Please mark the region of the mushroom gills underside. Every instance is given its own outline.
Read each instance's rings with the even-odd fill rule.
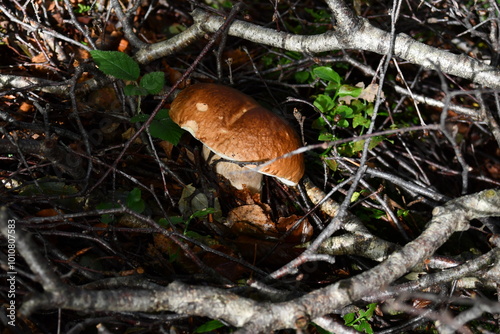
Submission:
[[[215,172],[224,177],[230,182],[232,186],[239,190],[244,189],[244,184],[247,189],[254,193],[261,193],[263,174],[257,172],[250,169],[256,167],[255,165],[239,166],[236,161],[235,163],[223,161],[215,164]],[[209,148],[204,145],[203,148],[203,157],[208,164],[212,164],[214,161],[222,159],[222,157],[212,152]]]

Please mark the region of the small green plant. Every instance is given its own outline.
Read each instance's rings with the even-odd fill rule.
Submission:
[[[78,4],[78,8],[74,10],[76,13],[81,14],[89,12],[93,7],[93,5],[90,5]]]
[[[370,126],[371,122],[370,118],[373,114],[374,107],[373,102],[375,98],[377,86],[371,85],[365,88],[363,84],[354,86],[343,83],[342,77],[334,70],[330,67],[326,66],[314,67],[311,71],[296,72],[295,76],[295,80],[300,83],[306,83],[323,82],[326,86],[323,93],[317,95],[313,103],[322,116],[315,120],[313,127],[319,130],[318,139],[322,141],[334,141],[340,139],[333,130],[337,128],[351,128],[357,130],[360,135]],[[340,145],[337,148],[339,154],[346,156],[351,156],[363,149],[364,141],[360,140]],[[372,137],[370,144],[371,149],[385,139],[382,137]],[[331,168],[335,170],[336,166],[334,161],[328,161]],[[330,148],[323,153],[325,157],[330,150]]]
[[[342,84],[342,80],[339,74],[329,67],[318,67],[313,69],[312,74],[313,78],[318,78],[327,82],[324,94],[319,94],[315,99],[314,104],[325,116],[330,123],[345,128],[352,126],[353,128],[362,127],[364,128],[370,126],[370,119],[366,116],[371,116],[373,109],[373,104],[357,99],[363,91],[363,87],[358,87],[345,84]],[[320,122],[319,126],[326,127],[326,122]],[[323,121],[323,118],[318,119]]]
[[[189,224],[193,219],[198,218],[203,218],[209,215],[210,214],[214,214],[218,211],[214,208],[205,208],[203,209],[195,212],[187,219],[184,230],[184,235],[191,236],[189,237],[199,238],[200,236],[199,234],[193,231],[188,231]]]
[[[376,303],[372,303],[366,306],[366,310],[360,310],[357,312],[352,312],[347,314],[343,316],[345,325],[353,328],[359,332],[365,332],[363,333],[373,334],[373,330],[369,322],[372,318],[377,305]],[[328,331],[313,323],[319,333],[324,334],[333,334]]]
[[[91,54],[95,62],[103,73],[126,81],[133,81],[124,87],[124,93],[128,96],[139,96],[154,95],[160,93],[165,83],[164,72],[153,72],[145,74],[139,81],[140,73],[140,68],[137,62],[125,53],[114,51],[108,51],[92,50]],[[149,128],[150,133],[153,137],[168,141],[175,145],[179,142],[181,136],[183,131],[178,125],[171,120],[166,109],[162,109],[156,115]],[[131,118],[131,122],[145,122],[149,117],[149,115],[143,114],[139,114]]]
[[[93,59],[103,73],[119,79],[135,82],[127,85],[124,91],[127,96],[144,96],[150,94],[158,94],[163,88],[165,81],[163,72],[152,72],[144,75],[138,84],[137,81],[140,75],[140,71],[139,64],[131,57],[124,53],[116,51],[109,51],[93,50],[90,52]]]
[[[364,332],[369,334],[373,334],[373,330],[369,322],[372,318],[377,305],[376,303],[372,303],[367,305],[366,310],[359,310],[356,314],[356,312],[349,313],[344,316],[345,325],[352,327],[360,332]]]

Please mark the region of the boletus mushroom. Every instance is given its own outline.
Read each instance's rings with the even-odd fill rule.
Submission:
[[[292,127],[280,117],[263,107],[252,98],[232,88],[220,84],[199,83],[191,86],[181,91],[171,104],[170,115],[172,120],[204,144],[204,156],[208,163],[221,158],[231,162],[217,162],[215,171],[229,180],[235,188],[240,189],[246,188],[255,193],[260,192],[262,183],[262,174],[274,177],[289,186],[296,186],[304,173],[304,162],[302,153],[282,158],[280,157],[297,149],[301,146],[300,140]],[[216,158],[208,158],[211,151],[215,154]],[[268,164],[264,163],[277,158],[278,159]],[[257,168],[257,172],[248,170]]]

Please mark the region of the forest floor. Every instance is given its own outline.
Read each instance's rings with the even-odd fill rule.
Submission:
[[[216,39],[210,34],[182,45],[165,56],[141,61],[155,53],[137,47],[175,39],[193,25],[193,8],[228,18],[232,1],[125,1],[126,21],[116,14],[114,2],[82,0],[36,1],[0,3],[0,202],[16,234],[17,257],[9,252],[10,236],[0,243],[6,280],[15,272],[15,290],[0,288],[0,300],[7,311],[1,317],[7,333],[227,333],[237,329],[231,317],[215,319],[198,310],[166,308],[146,311],[133,303],[121,309],[96,306],[99,302],[113,304],[112,296],[85,305],[92,297],[75,294],[76,287],[89,291],[128,288],[131,294],[150,285],[165,287],[174,282],[224,289],[246,299],[269,304],[295,300],[370,270],[425,231],[436,207],[466,196],[500,186],[500,149],[485,115],[498,120],[500,105],[498,93],[465,80],[394,59],[384,68],[384,56],[356,50],[340,50],[313,55],[306,52],[286,51],[226,35]],[[373,293],[324,316],[346,330],[392,333],[445,332],[439,322],[465,333],[499,333],[498,277],[491,273],[494,256],[475,270],[416,286],[423,278],[489,255],[499,244],[492,241],[500,227],[494,216],[472,220],[468,229],[452,235],[431,256],[389,284],[406,292],[386,297]],[[298,188],[288,186],[266,175],[261,193],[234,189],[204,161],[201,143],[172,122],[168,114],[174,95],[194,83],[220,83],[238,89],[278,115],[294,128],[304,148],[305,176]],[[481,59],[498,57],[485,44],[486,24],[478,26],[475,34],[460,34],[492,14],[498,25],[498,12],[482,2],[470,8],[444,1],[437,4],[409,1],[400,14],[399,30],[428,45]],[[235,14],[235,18],[288,33],[318,35],[334,28],[327,5],[319,0],[299,1],[254,1]],[[388,32],[390,4],[353,1],[357,13]],[[327,238],[333,242],[303,260],[299,256],[331,225],[339,211],[344,220]],[[413,94],[444,103],[444,107],[417,102],[394,87],[411,87]],[[73,302],[43,295],[55,281]],[[302,332],[326,333],[321,324],[307,321]],[[459,316],[477,307],[484,310],[464,323]],[[321,208],[310,195],[315,191],[329,200]],[[39,296],[40,307],[27,311],[26,301]],[[16,305],[15,327],[8,324],[12,299]],[[347,222],[355,222],[364,232],[358,234]],[[445,24],[453,12],[458,25]],[[385,255],[371,248],[377,240]],[[132,30],[139,42],[131,40],[128,29]],[[208,310],[212,301],[201,301]],[[130,56],[124,60],[113,51]]]

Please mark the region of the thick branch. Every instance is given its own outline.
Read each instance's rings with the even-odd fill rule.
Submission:
[[[416,239],[406,245],[402,249],[391,254],[386,261],[372,269],[354,277],[315,291],[303,297],[300,301],[307,308],[308,312],[313,318],[328,313],[332,310],[351,303],[363,297],[380,290],[403,275],[411,268],[427,258],[445,242],[449,239],[452,233],[466,229],[470,220],[487,216],[497,216],[500,212],[500,191],[487,190],[482,192],[452,200],[442,207],[436,207],[433,211],[433,218],[424,232]],[[317,302],[320,301],[322,305]]]
[[[136,53],[135,58],[139,63],[144,64],[150,63],[152,61],[175,53],[185,48],[204,35],[204,33],[198,24],[195,24],[184,31],[167,40],[157,43],[149,45],[141,49]],[[224,23],[223,18],[221,23]]]
[[[231,25],[228,31],[229,35],[237,37],[260,44],[267,45],[291,51],[295,51],[310,54],[341,49],[344,45],[337,38],[333,31],[329,31],[323,34],[309,36],[297,35],[262,27],[251,23],[239,20],[235,20]],[[199,25],[204,32],[212,33],[218,29],[223,23],[224,19],[196,9],[192,14],[195,21],[195,25]]]
[[[229,35],[245,39],[254,42],[291,51],[296,51],[311,54],[342,49],[354,49],[374,52],[382,55],[387,54],[390,43],[390,34],[371,25],[368,21],[364,21],[360,29],[349,30],[349,36],[341,34],[342,29],[335,31],[329,31],[319,35],[307,36],[290,34],[258,26],[252,23],[235,20],[229,30]],[[500,88],[500,71],[493,67],[465,55],[456,55],[419,42],[404,34],[397,34],[395,42],[394,55],[405,60],[432,70],[439,70],[452,75],[473,81],[491,88]],[[206,32],[211,33],[216,31],[223,24],[224,19],[196,9],[193,13],[196,23]]]
[[[35,249],[30,242],[27,233],[18,233],[18,243],[19,251],[30,265],[32,270],[47,278],[45,286],[49,292],[32,298],[25,302],[21,310],[24,314],[28,314],[36,309],[57,307],[78,310],[95,311],[159,311],[166,310],[184,314],[204,316],[216,319],[222,319],[237,327],[241,327],[239,333],[254,333],[283,328],[297,328],[306,320],[320,317],[372,294],[381,292],[387,286],[403,275],[412,267],[428,258],[438,248],[456,231],[465,229],[471,219],[500,215],[500,191],[488,190],[451,201],[442,207],[435,208],[433,212],[434,216],[428,227],[419,237],[391,255],[386,261],[374,268],[355,277],[341,281],[321,289],[316,290],[302,297],[285,302],[275,304],[255,301],[219,288],[190,286],[175,282],[162,289],[153,291],[147,290],[134,291],[128,290],[115,290],[91,291],[63,286],[55,292],[53,284],[57,278],[48,277],[49,268],[41,257],[34,258],[31,250]],[[6,230],[4,226],[0,226],[2,231]],[[4,213],[3,222],[5,225],[5,211]]]

